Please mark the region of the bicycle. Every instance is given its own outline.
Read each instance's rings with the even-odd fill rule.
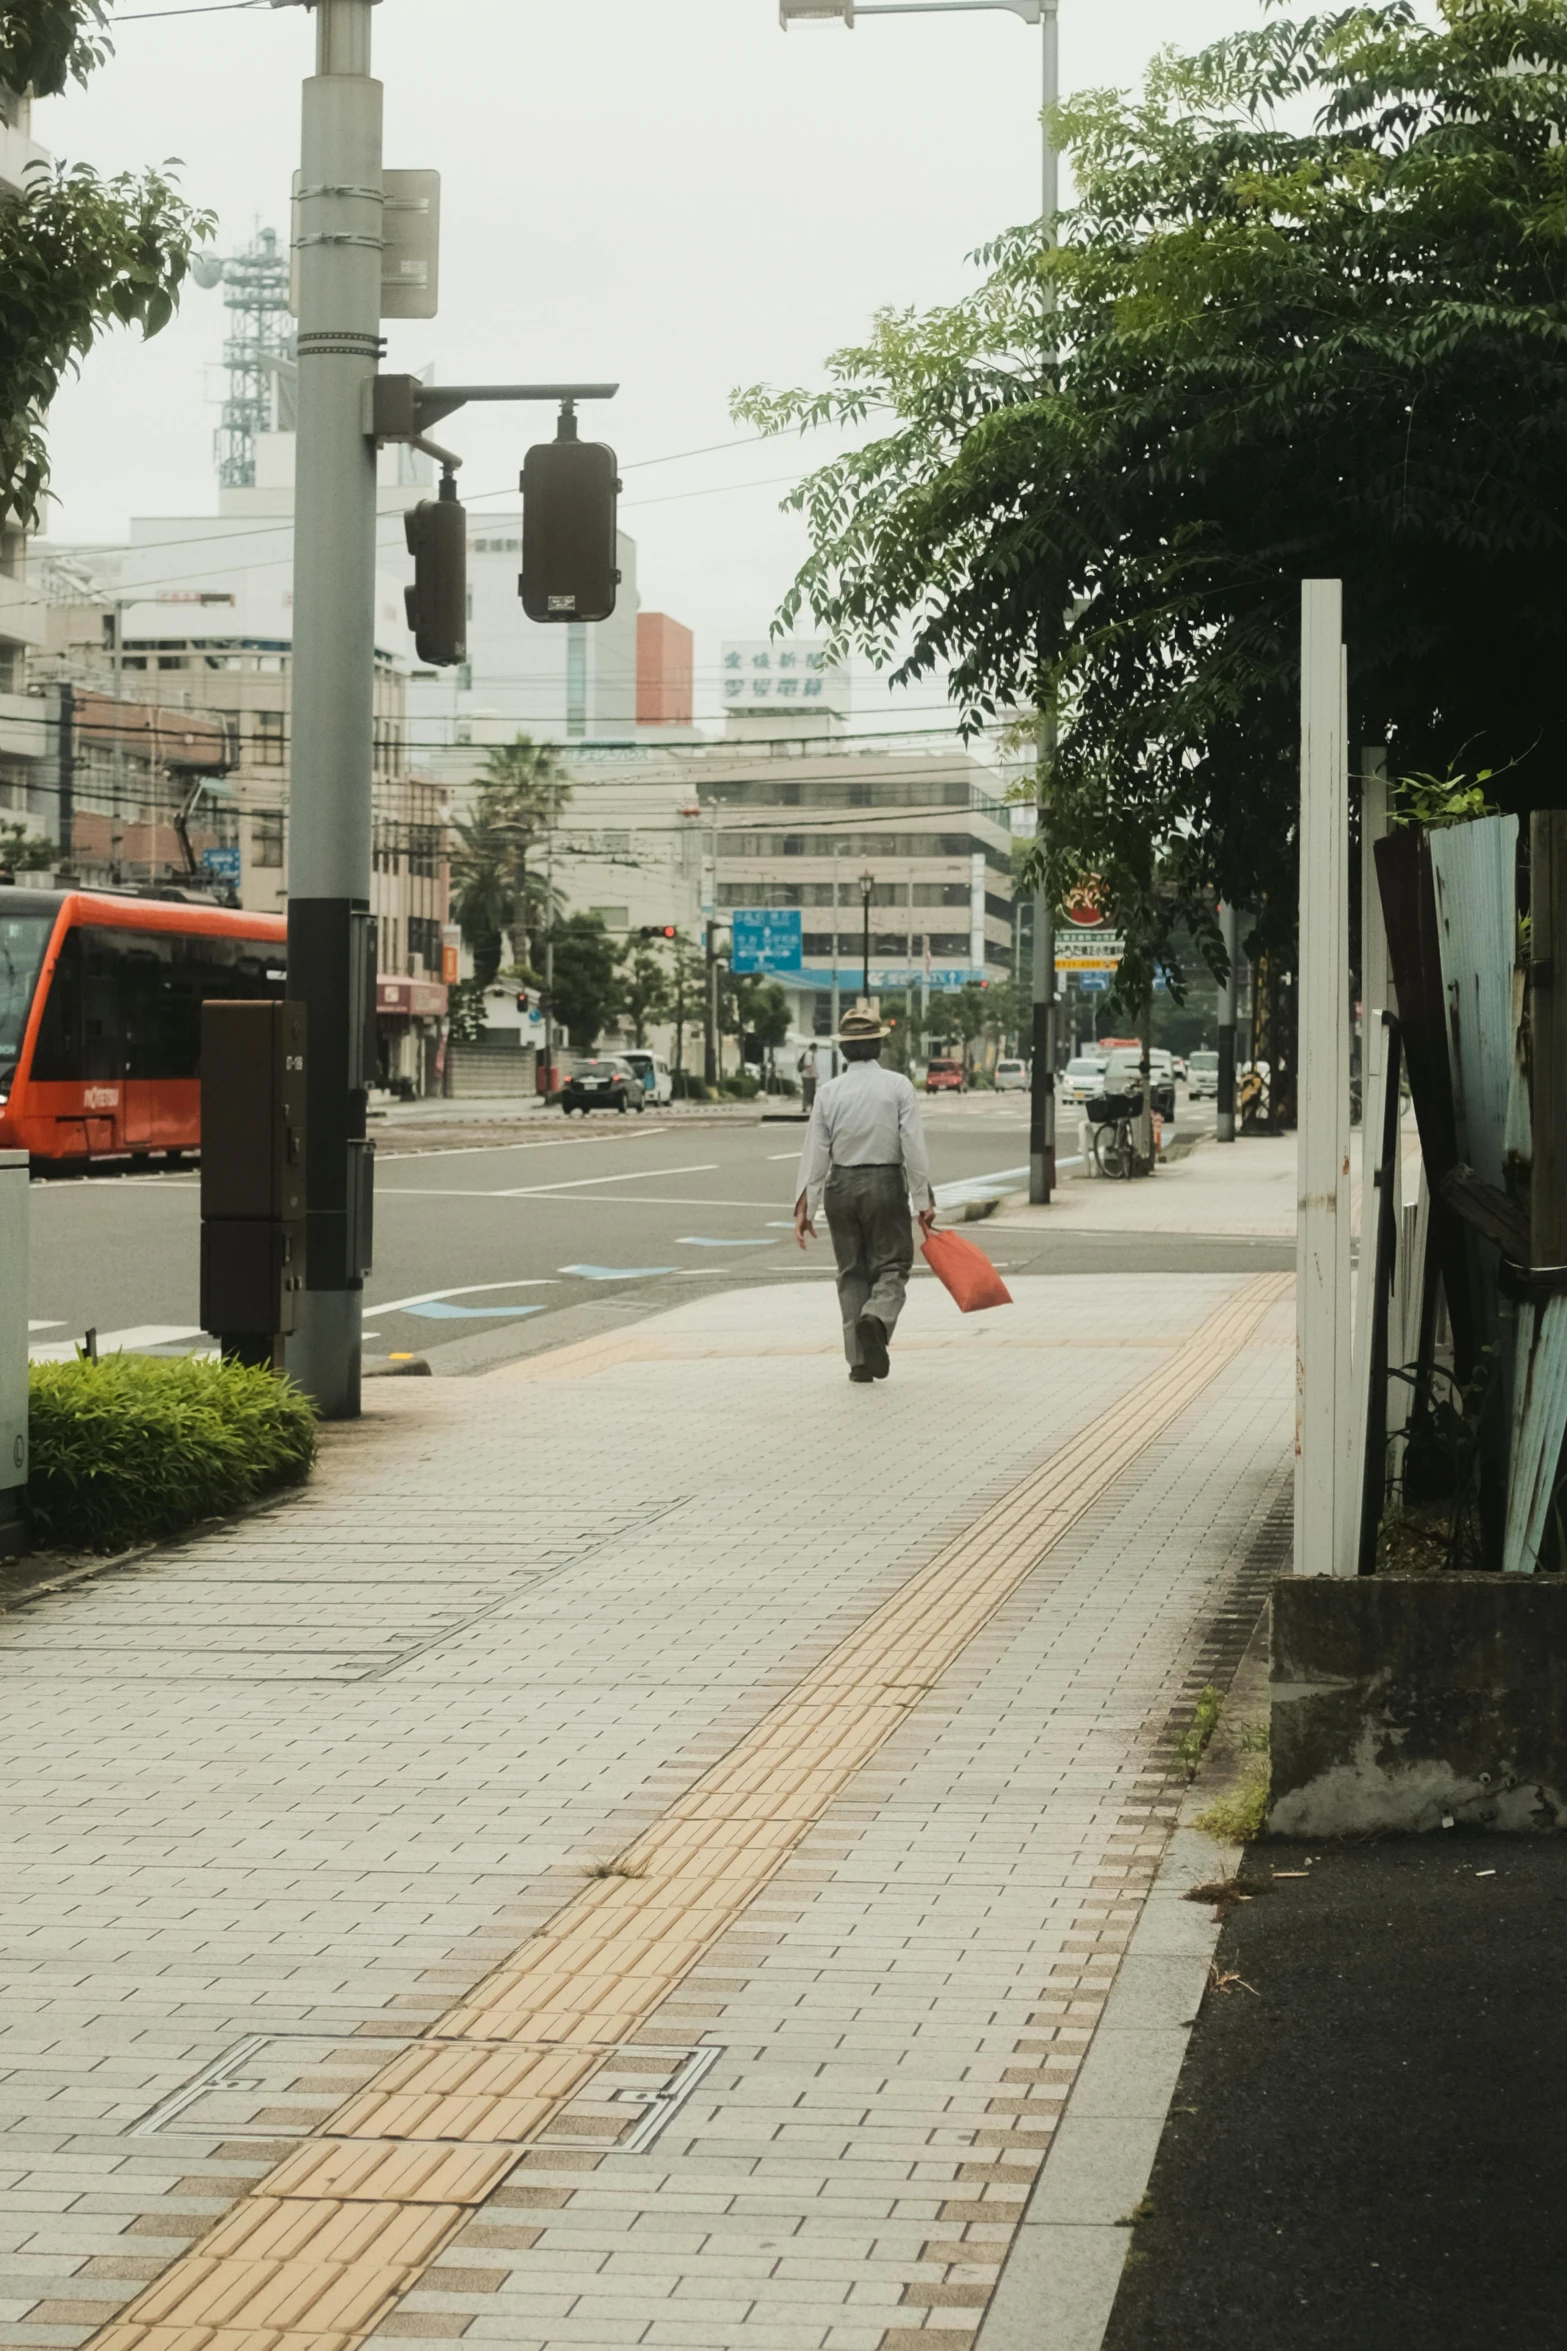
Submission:
[[[1086,1109],[1094,1130],[1092,1146],[1096,1165],[1102,1176],[1118,1180],[1130,1180],[1137,1171],[1139,1162],[1134,1137],[1134,1121],[1141,1115],[1141,1096],[1134,1095],[1105,1095],[1088,1100]]]

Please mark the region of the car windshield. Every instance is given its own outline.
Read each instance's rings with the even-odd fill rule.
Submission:
[[[1198,1050],[1188,1055],[1188,1068],[1206,1071],[1218,1071],[1218,1053],[1212,1050]]]
[[[1081,1057],[1070,1060],[1067,1074],[1074,1076],[1091,1076],[1099,1074],[1104,1065],[1098,1059]]]
[[[15,1071],[39,970],[56,917],[52,913],[0,915],[0,1085],[8,1084]]]

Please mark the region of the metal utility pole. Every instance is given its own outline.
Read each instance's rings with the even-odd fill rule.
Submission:
[[[298,259],[298,420],[296,470],[288,967],[290,996],[307,1004],[309,1027],[306,1283],[287,1368],[328,1418],[355,1417],[359,1411],[363,1275],[369,1260],[372,1167],[366,1135],[367,1035],[373,1023],[374,987],[370,923],[376,457],[365,419],[379,360],[383,229],[382,89],[371,73],[372,0],[316,0],[316,72],[303,87]]]
[[[862,901],[862,1001],[868,1008],[871,998],[870,973],[871,943],[871,910],[876,887],[873,875],[867,870],[860,877],[859,884]]]
[[[837,1066],[837,1039],[841,1023],[840,952],[839,939],[840,887],[840,862],[844,845],[840,842],[834,845],[833,872],[833,947],[832,970],[832,1059],[834,1072]]]
[[[555,932],[555,910],[553,888],[554,830],[553,818],[546,810],[546,869],[545,938],[543,971],[545,1067],[545,1077],[542,1092],[547,1103],[553,1085],[554,1065],[554,1009],[553,1000]]]
[[[1053,907],[1048,886],[1039,887],[1034,900],[1030,1093],[1029,1197],[1032,1204],[1049,1204],[1056,1180],[1056,1106],[1055,1099],[1056,985]],[[1054,248],[1059,205],[1059,160],[1051,116],[1060,94],[1058,0],[1042,0],[1043,61],[1042,237],[1046,249]],[[1041,854],[1047,846],[1045,784],[1053,764],[1058,737],[1054,706],[1040,711],[1039,780],[1035,842]],[[1055,308],[1055,285],[1048,276],[1043,284],[1042,359],[1048,362],[1051,324]]]
[[[1216,1140],[1231,1143],[1236,1139],[1235,1107],[1236,1057],[1239,988],[1238,971],[1238,916],[1235,908],[1226,903],[1220,909],[1221,933],[1228,962],[1228,974],[1221,997],[1218,1039],[1218,1065],[1216,1099]]]
[[[75,730],[75,687],[64,681],[59,688],[58,760],[58,831],[62,875],[68,879],[72,872],[74,855],[74,787],[76,763]]]

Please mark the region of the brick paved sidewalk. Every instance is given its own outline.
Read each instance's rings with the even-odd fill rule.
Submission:
[[[0,1619],[8,1904],[0,2020],[0,2346],[102,2343],[107,2351],[346,2351],[361,2342],[967,2351],[1167,1830],[1169,1730],[1245,1617],[1247,1566],[1281,1493],[1289,1438],[1291,1304],[1278,1277],[1024,1280],[1010,1312],[961,1321],[932,1283],[917,1285],[886,1387],[846,1384],[824,1283],[731,1293],[474,1381],[380,1384],[304,1496]]]

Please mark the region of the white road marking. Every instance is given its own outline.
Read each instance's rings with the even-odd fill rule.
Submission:
[[[594,1178],[568,1179],[558,1183],[540,1187],[520,1187],[503,1196],[518,1197],[532,1197],[595,1186],[639,1180],[662,1180],[690,1173],[717,1171],[719,1163],[697,1163],[692,1165],[670,1169],[643,1168],[618,1175],[606,1175]]]
[[[435,1146],[419,1150],[388,1152],[386,1161],[420,1159],[432,1156],[459,1156],[497,1152],[562,1148],[592,1140],[625,1143],[633,1139],[641,1141],[673,1130],[655,1126],[652,1130],[643,1126],[630,1135],[622,1137],[611,1131],[595,1137],[584,1134],[559,1136],[548,1140],[463,1146]]]
[[[378,1305],[365,1311],[373,1315],[386,1315],[418,1306],[476,1294],[534,1286],[556,1286],[553,1276],[519,1280],[492,1282],[449,1288],[434,1292],[421,1293]]]

